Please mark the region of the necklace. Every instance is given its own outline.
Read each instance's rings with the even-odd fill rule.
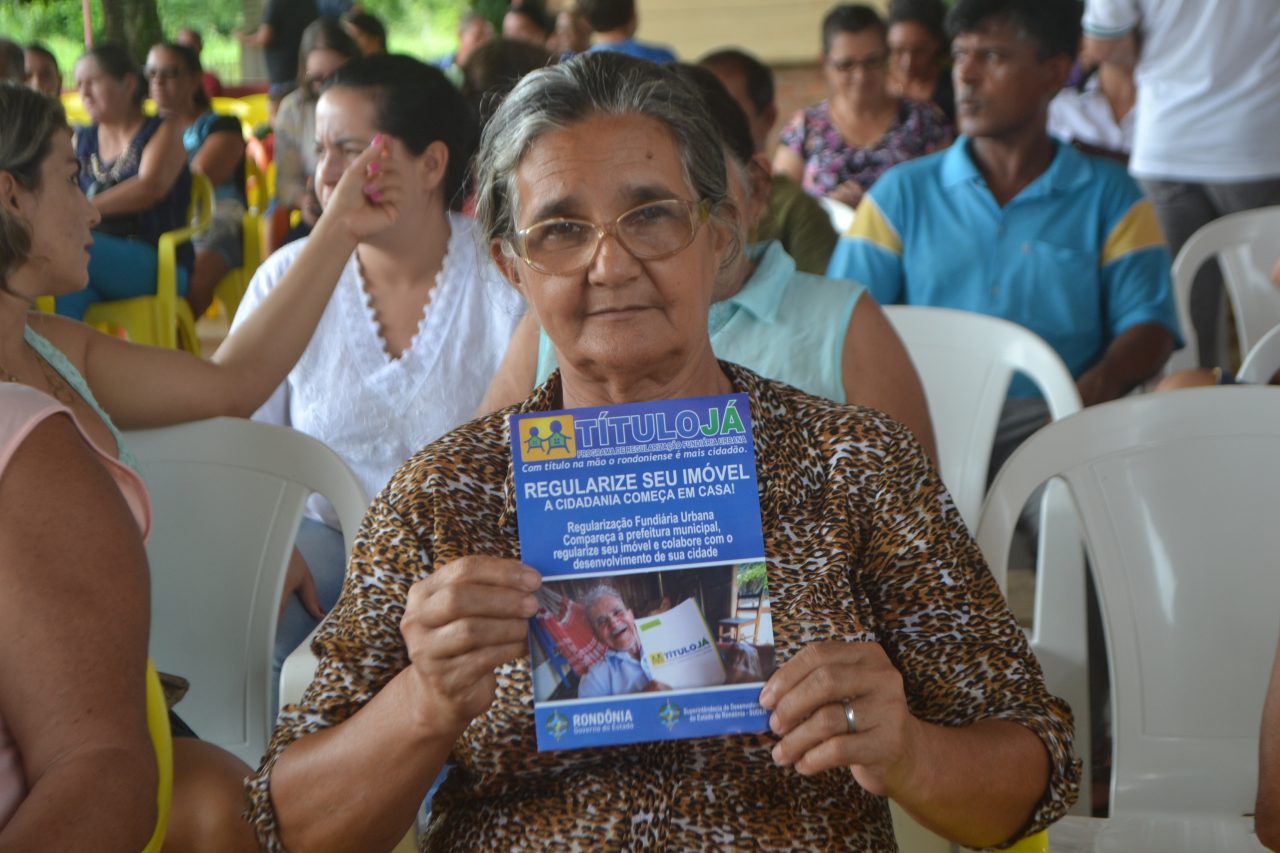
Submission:
[[[72,406],[74,399],[74,392],[63,377],[43,358],[37,352],[36,359],[40,366],[53,397],[68,407]],[[5,368],[0,365],[0,379],[8,383],[25,384],[17,377]]]

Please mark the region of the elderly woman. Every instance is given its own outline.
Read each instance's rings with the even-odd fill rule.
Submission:
[[[797,271],[795,261],[775,240],[748,246],[722,270],[709,314],[709,334],[717,355],[819,397],[876,408],[907,425],[930,457],[936,458],[936,446],[923,388],[904,346],[877,303],[860,284],[844,279],[830,279]],[[756,154],[746,116],[716,76],[703,67],[677,65],[674,70],[694,85],[705,101],[706,111],[723,138],[729,190],[744,233],[752,234],[770,197],[769,173]],[[522,320],[480,408],[483,413],[521,400],[557,366],[554,346],[531,313]]]
[[[268,850],[391,846],[411,823],[418,805],[447,758],[458,763],[436,795],[422,849],[501,849],[529,843],[682,849],[745,846],[810,849],[838,842],[860,850],[893,848],[888,796],[937,832],[979,847],[1035,830],[1062,814],[1076,794],[1069,710],[1045,691],[1039,668],[937,475],[905,428],[872,411],[824,401],[715,359],[706,321],[717,276],[741,242],[728,207],[722,146],[696,94],[668,69],[610,54],[590,54],[527,76],[508,96],[485,131],[479,167],[479,215],[496,261],[529,302],[555,345],[561,369],[520,405],[461,426],[407,462],[373,504],[359,536],[343,598],[318,633],[319,669],[300,706],[285,709],[262,768],[250,781],[251,819]],[[541,577],[519,562],[507,418],[512,413],[732,392],[750,395],[779,667],[759,698],[772,713],[769,733],[550,754],[536,753],[526,635]]]
[[[815,197],[830,197],[855,208],[863,193],[891,166],[948,145],[952,137],[944,116],[933,104],[896,97],[888,89],[889,48],[885,23],[870,6],[841,4],[832,8],[822,23],[822,66],[831,97],[796,114],[780,134],[773,170],[789,176]]]

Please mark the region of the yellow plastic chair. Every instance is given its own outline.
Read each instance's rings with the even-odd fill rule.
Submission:
[[[213,216],[213,192],[211,184],[204,175],[192,173],[190,226],[163,233],[159,238],[157,287],[155,295],[142,296],[129,299],[96,303],[87,310],[84,320],[89,325],[105,324],[110,328],[123,328],[131,341],[173,349],[181,348],[195,355],[200,355],[200,346],[195,330],[195,321],[188,302],[177,294],[177,247],[208,228]]]
[[[214,293],[216,301],[226,313],[228,323],[232,320],[252,278],[262,260],[263,230],[262,214],[266,207],[266,180],[256,163],[251,157],[245,157],[245,188],[248,205],[242,217],[242,265],[228,272],[215,286]]]
[[[215,113],[235,117],[241,122],[242,132],[246,140],[253,135],[253,125],[250,119],[250,108],[239,99],[219,96],[211,98],[211,108]]]
[[[889,806],[895,834],[899,848],[906,853],[952,853],[957,850],[969,850],[945,839],[922,826],[894,801],[890,801]],[[1049,853],[1048,831],[1043,831],[1022,839],[1008,849],[1012,853]]]
[[[270,123],[270,113],[269,98],[266,93],[257,93],[244,96],[238,99],[247,112],[242,118],[251,126],[251,132],[259,127]]]
[[[160,853],[165,837],[172,804],[173,788],[173,763],[172,740],[169,716],[163,690],[153,663],[148,658],[146,678],[146,699],[148,726],[156,755],[158,772],[157,807],[157,822],[152,836],[142,853]]]
[[[74,89],[63,93],[61,99],[69,124],[86,126],[93,123],[83,105],[79,92]]]
[[[1047,830],[1045,830],[1022,839],[1013,846],[1009,848],[1010,853],[1049,853],[1049,835]]]

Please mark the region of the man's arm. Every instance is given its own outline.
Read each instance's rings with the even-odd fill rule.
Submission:
[[[878,204],[874,188],[858,207],[854,222],[849,231],[840,237],[827,270],[827,277],[847,279],[863,284],[880,305],[901,304],[905,302],[905,281],[902,237]]]
[[[1171,277],[1171,260],[1152,206],[1140,193],[1127,176],[1121,176],[1117,189],[1125,193],[1116,207],[1124,212],[1114,219],[1100,258],[1106,315],[1103,320],[1111,341],[1098,362],[1077,378],[1077,385],[1084,405],[1088,406],[1123,396],[1158,371],[1175,348],[1182,345]]]
[[[1086,0],[1082,23],[1084,34],[1080,58],[1087,62],[1109,62],[1133,69],[1138,59],[1138,40],[1137,35],[1141,22],[1141,10],[1135,0]]]
[[[1087,34],[1082,41],[1081,59],[1087,62],[1099,63],[1106,62],[1132,69],[1136,66],[1139,56],[1136,37],[1130,32],[1119,37],[1107,38]]]
[[[1089,406],[1121,397],[1155,374],[1169,357],[1174,347],[1174,336],[1168,329],[1156,323],[1141,323],[1126,330],[1111,343],[1101,360],[1078,378],[1077,385],[1083,404]]]

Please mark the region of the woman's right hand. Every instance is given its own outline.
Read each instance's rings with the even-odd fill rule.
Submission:
[[[456,738],[474,718],[487,711],[496,694],[496,667],[527,654],[528,619],[539,609],[533,593],[542,585],[539,573],[517,561],[484,556],[469,556],[453,561],[411,587],[400,626],[411,663],[409,670],[419,689],[418,718],[430,733]]]
[[[391,147],[398,143],[384,134],[378,134],[366,149],[350,163],[325,202],[323,211],[316,225],[317,229],[327,225],[339,227],[355,241],[360,242],[384,230],[397,220],[404,194],[404,186],[391,156]]]

